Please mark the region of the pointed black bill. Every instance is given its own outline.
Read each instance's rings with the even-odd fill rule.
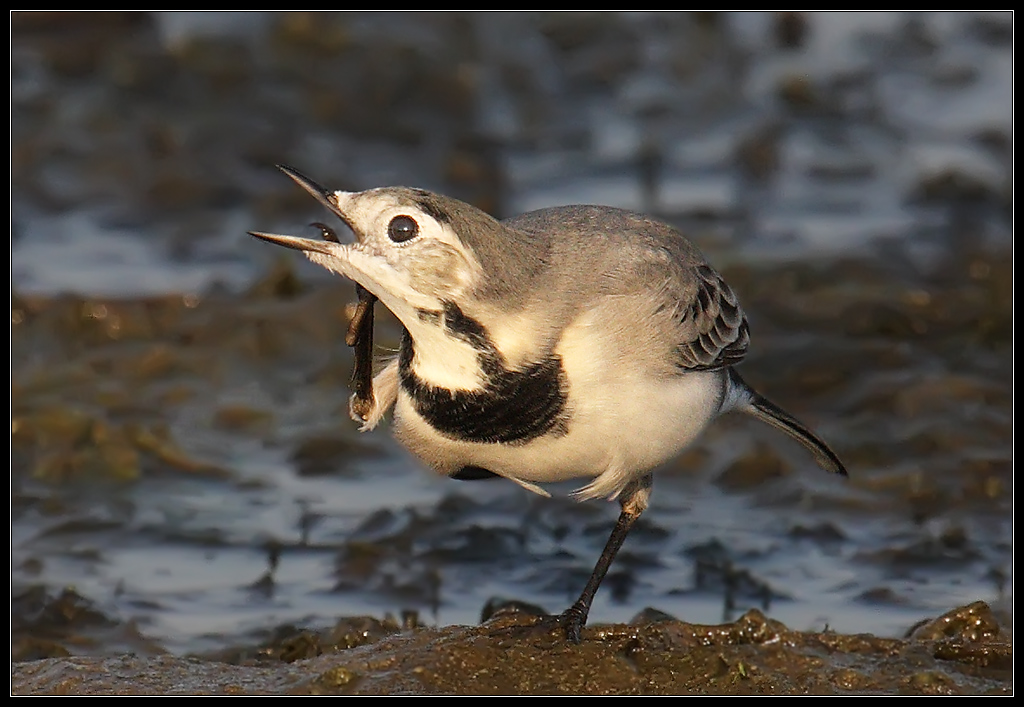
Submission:
[[[273,244],[283,246],[303,252],[319,252],[327,254],[333,254],[332,242],[323,240],[318,240],[286,235],[252,231],[246,232],[252,236]]]
[[[275,165],[296,183],[342,220],[347,226],[352,227],[346,215],[339,210],[335,202],[331,198],[334,193],[292,167],[281,164]]]

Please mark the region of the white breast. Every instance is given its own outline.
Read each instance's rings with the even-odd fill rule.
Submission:
[[[453,390],[478,390],[483,386],[483,380],[478,361],[478,351],[468,343],[450,335],[440,326],[417,321],[409,323],[408,328],[415,341],[412,369],[421,380],[432,385]]]
[[[672,458],[693,441],[719,411],[724,387],[724,372],[682,372],[665,365],[645,365],[645,355],[635,356],[630,352],[648,354],[642,345],[627,347],[628,340],[640,333],[611,330],[601,312],[593,311],[578,318],[564,331],[554,352],[561,357],[569,386],[567,435],[547,435],[523,444],[486,444],[453,440],[439,434],[415,412],[411,399],[400,391],[395,409],[396,437],[418,456],[441,473],[448,475],[467,465],[480,466],[507,478],[533,483],[551,482],[587,477],[594,480],[578,492],[578,498],[614,497],[628,482]]]

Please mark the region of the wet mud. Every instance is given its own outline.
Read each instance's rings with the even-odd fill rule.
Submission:
[[[980,602],[954,610],[921,626],[906,640],[793,631],[753,609],[731,624],[712,626],[692,625],[665,618],[651,622],[643,614],[632,624],[585,628],[581,645],[569,645],[556,621],[518,612],[500,613],[479,627],[405,628],[369,619],[341,620],[333,630],[322,634],[301,633],[226,662],[169,657],[137,657],[54,659],[15,664],[12,679],[15,694],[123,695],[127,694],[448,695],[731,695],[813,694],[826,695],[1005,695],[1012,694],[1012,645],[987,605]]]

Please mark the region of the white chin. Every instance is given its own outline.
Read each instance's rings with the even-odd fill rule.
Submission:
[[[344,245],[337,255],[306,251],[310,261],[356,282],[372,293],[390,310],[405,323],[408,318],[415,318],[417,309],[437,309],[439,304],[436,298],[425,295],[409,287],[397,271],[382,258],[368,255]]]

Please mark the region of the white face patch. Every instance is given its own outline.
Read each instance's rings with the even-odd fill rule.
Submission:
[[[412,370],[424,383],[452,390],[473,391],[481,389],[484,383],[477,350],[465,340],[452,335],[440,322],[422,318],[422,313],[442,311],[445,302],[457,301],[480,279],[482,270],[472,251],[463,244],[442,214],[425,199],[427,193],[405,188],[381,188],[360,192],[334,191],[328,198],[338,209],[356,236],[356,243],[337,247],[337,254],[309,253],[310,260],[355,280],[374,294],[400,319],[413,338]]]
[[[412,338],[410,370],[427,385],[457,391],[478,391],[487,383],[481,367],[479,351],[467,338],[446,325],[442,318],[429,316],[465,301],[468,295],[480,282],[484,272],[472,249],[459,238],[452,224],[465,222],[466,216],[460,209],[472,210],[471,206],[423,191],[401,187],[378,188],[362,192],[326,191],[298,175],[286,170],[288,174],[341,218],[354,231],[355,243],[341,243],[331,239],[323,241],[269,234],[255,234],[264,239],[303,251],[311,261],[360,283],[398,317]]]
[[[440,311],[444,302],[457,301],[480,280],[482,269],[474,254],[457,236],[433,195],[409,188],[391,187],[358,192],[335,191],[325,198],[341,214],[356,236],[355,243],[316,242],[290,237],[274,237],[281,243],[295,248],[298,241],[314,247],[302,247],[311,261],[357,282],[375,295],[401,320],[423,352],[420,363],[424,368],[424,378],[434,382],[443,378],[443,355],[431,356],[430,351],[471,349],[465,343],[423,325],[419,318],[420,311]],[[467,353],[453,369],[462,389],[471,388]]]
[[[439,299],[456,300],[481,277],[481,268],[474,255],[461,241],[451,227],[415,201],[416,190],[401,188],[381,188],[356,193],[337,191],[329,197],[345,215],[357,238],[358,244],[368,253],[382,257],[397,271],[404,272],[410,285],[422,293]]]

